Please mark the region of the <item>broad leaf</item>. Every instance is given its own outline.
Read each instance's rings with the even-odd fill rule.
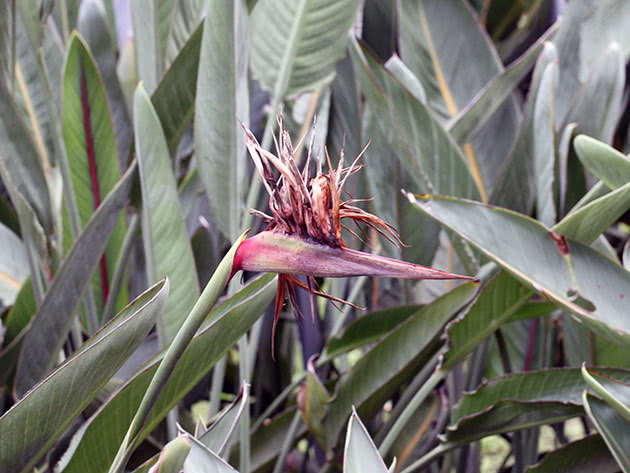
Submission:
[[[522,215],[503,209],[451,198],[433,197],[420,202],[410,193],[409,198],[419,209],[433,217],[468,241],[523,283],[575,315],[586,326],[611,340],[621,343],[630,339],[630,323],[626,316],[626,301],[630,299],[630,273],[598,252],[580,243],[556,236],[538,222]],[[513,246],[518,243],[518,252]],[[481,224],[484,231],[479,230]]]
[[[81,412],[142,341],[152,327],[160,311],[164,306],[168,292],[168,282],[165,280],[152,287],[123,310],[109,323],[89,340],[70,358],[16,404],[0,420],[0,434],[3,440],[0,450],[0,468],[4,471],[31,471],[35,464]]]
[[[401,45],[401,57],[426,87],[428,102],[437,111],[444,113],[446,118],[454,117],[471,102],[480,91],[498,74],[505,70],[491,41],[464,0],[441,1],[437,0],[412,0],[400,3]],[[515,99],[508,96],[469,144],[463,146],[467,162],[484,202],[495,186],[500,166],[511,146],[518,127],[519,113]]]
[[[128,199],[136,168],[133,164],[101,204],[87,224],[57,272],[31,324],[25,337],[17,369],[15,390],[19,398],[51,370],[56,363],[58,354],[69,331],[74,312],[97,264],[100,255],[105,248],[108,238],[118,219],[119,214]]]
[[[166,40],[165,61],[167,71],[185,45],[189,40],[205,17],[206,13],[207,2],[203,0],[174,0],[173,5],[173,10],[169,28],[168,36]]]
[[[382,131],[399,158],[414,181],[415,187],[419,192],[437,192],[441,194],[480,199],[479,191],[467,165],[465,157],[457,145],[440,124],[429,109],[414,97],[364,48],[354,41],[351,46],[351,52],[356,74],[373,113],[378,115]]]
[[[448,426],[446,437],[449,442],[468,442],[493,434],[511,431],[538,425],[559,422],[571,417],[583,415],[582,393],[586,387],[579,368],[566,368],[514,374],[487,381],[473,392],[464,394],[458,404],[453,407],[451,425]],[[624,382],[630,381],[630,371],[610,368],[598,368],[598,372],[615,378]]]
[[[611,189],[615,189],[624,185],[630,181],[630,159],[610,146],[585,135],[581,135],[575,138],[574,143],[575,149],[580,160],[588,170],[601,180]]]
[[[170,279],[171,295],[158,325],[158,332],[162,346],[167,345],[174,337],[199,296],[199,285],[189,238],[179,205],[177,187],[166,143],[159,119],[144,88],[139,85],[134,96],[134,120],[135,144],[138,160],[142,192],[142,211],[144,247],[147,263],[147,272],[149,280],[155,280],[168,275]]]
[[[249,118],[249,107],[247,67],[246,30],[247,13],[242,1],[226,2],[222,0],[213,0],[208,3],[208,16],[205,20],[198,74],[194,124],[195,150],[199,174],[209,197],[210,208],[213,219],[223,234],[230,240],[236,238],[240,232],[240,226],[246,165],[245,131],[239,126],[239,119],[247,125]]]
[[[447,326],[447,334],[449,342],[449,350],[445,353],[441,370],[449,370],[477,347],[487,337],[491,335],[505,323],[513,318],[520,308],[524,306],[531,297],[533,291],[525,287],[507,273],[503,272],[493,278],[483,290],[470,309],[463,317],[454,321]]]
[[[269,304],[275,294],[275,275],[266,275],[253,282],[210,312],[203,327],[185,351],[160,396],[141,434],[141,438],[145,438],[166,415],[209,371],[216,362],[250,327]],[[130,422],[164,353],[164,351],[152,360],[111,397],[82,427],[73,440],[71,446],[58,466],[56,472],[83,472],[87,469],[92,472],[107,472]]]
[[[383,394],[384,390],[390,393],[399,388],[401,381],[398,376],[404,375],[407,369],[415,369],[426,358],[428,350],[436,340],[446,322],[450,319],[471,300],[477,289],[477,283],[466,283],[451,291],[418,311],[400,324],[364,355],[339,382],[325,422],[326,437],[329,444],[335,444],[353,405],[361,408],[374,394]]]
[[[281,97],[315,89],[333,79],[335,64],[343,57],[348,38],[348,33],[355,20],[360,1],[356,0],[317,0],[313,1],[301,0],[259,0],[251,15],[251,67],[254,77],[259,80],[265,89]],[[278,79],[286,77],[286,83],[277,85]]]
[[[75,32],[71,37],[64,67],[63,92],[63,137],[81,224],[84,226],[114,187],[120,178],[120,167],[114,128],[103,82],[92,56],[82,38]],[[100,258],[98,270],[91,281],[99,315],[109,294],[109,286],[114,269],[119,256],[125,232],[125,214],[121,213],[111,233],[104,255]]]
[[[604,441],[600,435],[595,434],[586,437],[577,441],[568,443],[553,451],[546,454],[541,462],[527,469],[527,473],[591,473],[596,470],[599,473],[617,473],[620,469],[608,450]]]

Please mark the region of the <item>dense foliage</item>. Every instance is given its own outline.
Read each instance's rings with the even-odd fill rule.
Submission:
[[[625,0],[236,0],[28,0],[0,2],[0,302],[0,472],[284,472],[630,472],[630,157],[630,109],[626,67],[630,54],[630,3]],[[342,239],[353,248],[477,278],[473,281],[419,281],[373,277],[285,279],[293,305],[274,305],[278,275],[249,273],[231,279],[235,255],[249,228],[251,237],[261,229],[269,198],[247,152],[245,127],[251,129],[263,148],[276,153],[273,136],[281,113],[300,166],[312,152],[311,172],[330,155],[334,169],[342,152],[348,166],[369,142],[361,170],[344,182],[349,200],[345,214],[367,215],[395,226],[404,245],[400,250],[370,229],[347,228]],[[311,299],[298,285],[307,284],[368,310]],[[272,355],[271,335],[276,311],[280,313]]]

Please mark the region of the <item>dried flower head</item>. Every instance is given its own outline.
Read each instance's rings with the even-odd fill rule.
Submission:
[[[232,273],[242,270],[273,272],[279,273],[273,333],[287,292],[294,307],[299,311],[295,287],[301,288],[315,295],[345,304],[349,303],[319,291],[315,277],[376,276],[421,279],[473,279],[467,276],[462,276],[372,254],[350,249],[342,237],[343,228],[358,237],[343,221],[348,219],[357,224],[364,224],[376,230],[398,248],[402,243],[395,229],[378,217],[357,207],[355,199],[342,200],[343,188],[348,178],[364,166],[357,164],[365,148],[349,167],[344,167],[343,149],[340,154],[338,165],[334,169],[326,149],[328,172],[324,174],[320,160],[316,164],[317,170],[314,176],[310,174],[313,146],[313,133],[308,149],[306,164],[301,172],[298,170],[290,137],[279,117],[279,139],[274,138],[277,156],[262,148],[252,133],[244,127],[247,137],[247,147],[269,196],[270,215],[257,210],[250,210],[267,222],[266,230],[242,242],[236,253]],[[295,276],[300,274],[306,276],[306,284]]]

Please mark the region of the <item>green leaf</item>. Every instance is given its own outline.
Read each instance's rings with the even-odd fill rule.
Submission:
[[[365,152],[366,172],[370,196],[374,197],[373,205],[376,215],[395,227],[398,231],[401,239],[406,245],[400,250],[387,242],[383,246],[383,252],[391,257],[427,266],[432,264],[439,242],[439,225],[431,219],[424,216],[418,217],[417,213],[409,206],[400,190],[416,187],[412,178],[403,168],[399,159],[387,141],[379,126],[379,115],[372,112],[370,107],[366,105],[363,115],[363,135],[370,144]],[[416,230],[422,227],[422,231]]]
[[[599,473],[617,473],[620,469],[608,450],[604,441],[600,435],[595,434],[586,437],[577,441],[568,443],[553,451],[546,454],[542,461],[527,469],[527,473],[591,473],[596,470]]]
[[[582,393],[586,386],[579,368],[562,368],[515,374],[493,379],[484,383],[473,392],[464,394],[458,404],[453,407],[451,424],[447,428],[446,438],[449,442],[466,443],[489,435],[521,429],[533,426],[558,422],[583,414]],[[630,381],[630,371],[621,369],[607,368],[598,368],[599,372],[625,382]]]
[[[146,462],[140,467],[135,469],[133,473],[148,473],[153,465],[158,473],[180,473],[183,469],[184,464],[189,453],[192,447],[188,436],[182,436],[180,435],[165,445],[161,453]]]
[[[492,115],[518,85],[531,69],[542,51],[545,43],[553,33],[554,29],[550,28],[528,48],[526,52],[516,59],[504,70],[497,73],[461,111],[447,123],[447,128],[454,139],[459,143],[464,143],[472,137],[477,131]]]
[[[0,248],[2,248],[0,255],[0,302],[5,306],[12,306],[24,282],[29,277],[27,256],[24,245],[18,236],[2,223],[0,221]]]
[[[584,362],[581,369],[583,378],[590,388],[598,395],[622,417],[628,422],[630,422],[630,409],[626,404],[630,399],[630,389],[628,384],[616,379],[602,375],[595,370],[591,371],[586,368],[586,364]]]
[[[552,231],[558,234],[566,236],[587,245],[591,244],[595,239],[614,223],[624,212],[630,208],[630,181],[627,184],[595,200],[573,212],[570,213],[558,223],[552,227]]]
[[[545,67],[540,83],[535,100],[533,120],[533,159],[536,188],[536,203],[538,220],[550,228],[556,221],[556,206],[554,196],[554,174],[556,161],[555,154],[554,131],[554,97],[557,86],[557,65],[553,63]]]
[[[406,370],[415,370],[425,358],[448,320],[449,320],[472,299],[478,287],[477,283],[466,283],[454,289],[418,311],[400,324],[364,355],[339,382],[325,422],[326,437],[329,444],[335,444],[353,405],[361,408],[367,404],[371,397],[377,394],[383,394],[384,390],[390,393],[399,388],[401,382],[400,375],[405,376]]]
[[[194,111],[195,98],[201,43],[204,23],[202,22],[192,34],[165,74],[151,98],[153,104],[162,124],[170,153],[174,152],[184,132],[192,120]]]
[[[441,194],[462,196],[479,200],[480,195],[461,150],[426,107],[412,96],[366,49],[353,42],[351,46],[351,52],[355,71],[372,112],[380,117],[381,130],[414,181],[416,188],[422,192],[437,192]]]
[[[446,118],[456,117],[494,77],[504,71],[503,65],[490,39],[482,28],[468,5],[462,0],[443,2],[431,2],[419,0],[401,2],[400,9],[400,45],[401,57],[426,88],[428,102],[432,108]],[[515,99],[508,96],[469,144],[463,147],[467,162],[483,200],[487,199],[496,183],[500,166],[509,150],[518,128],[519,113]]]
[[[168,36],[166,42],[165,61],[167,70],[202,22],[206,14],[207,1],[203,0],[174,0],[173,9]]]
[[[624,185],[630,181],[630,160],[620,152],[608,145],[585,135],[580,135],[575,138],[574,143],[575,149],[580,160],[587,169],[600,179],[611,189],[615,189]]]
[[[298,404],[302,414],[303,419],[311,433],[324,452],[328,450],[323,422],[326,416],[331,397],[328,391],[319,377],[312,357],[307,361],[306,374],[306,379],[298,396],[300,400]]]
[[[604,439],[611,453],[624,473],[630,473],[630,423],[619,416],[615,410],[605,402],[585,391],[584,390],[583,397],[584,407],[589,417],[596,427]]]
[[[333,79],[335,64],[343,57],[348,39],[348,33],[355,20],[360,2],[356,0],[317,0],[313,1],[271,0],[259,0],[251,15],[251,22],[250,63],[253,76],[260,81],[262,87],[280,97],[318,88]],[[285,78],[286,84],[276,85],[280,78]]]
[[[262,277],[253,282],[211,311],[203,327],[190,344],[180,359],[164,388],[141,433],[140,438],[145,438],[180,400],[202,379],[223,355],[250,327],[270,303],[275,294],[276,275],[270,274]],[[130,422],[165,352],[163,351],[134,376],[118,391],[86,422],[75,436],[69,449],[64,456],[56,471],[65,473],[90,471],[95,473],[107,472]]]
[[[372,312],[358,318],[348,325],[341,335],[330,338],[328,342],[324,353],[322,356],[326,358],[334,358],[341,354],[346,353],[356,348],[372,343],[377,342],[401,323],[421,309],[420,305],[406,305],[379,311]]]
[[[607,143],[612,143],[613,135],[622,111],[622,104],[625,79],[625,62],[618,43],[612,43],[607,49],[604,54],[594,65],[589,77],[576,94],[576,104],[571,108],[564,123],[577,123],[578,133],[584,133]]]
[[[558,61],[556,49],[551,43],[546,43],[537,61],[534,71],[529,93],[523,112],[523,117],[512,147],[503,164],[497,184],[490,198],[490,202],[528,215],[532,210],[535,198],[535,179],[533,155],[534,115],[535,98],[537,97],[543,73],[548,65]]]
[[[80,3],[77,29],[88,45],[101,74],[111,110],[112,119],[114,126],[118,152],[121,163],[127,163],[130,155],[131,146],[133,141],[133,131],[128,109],[117,72],[117,63],[115,39],[111,37],[102,0],[85,0]]]
[[[353,407],[352,414],[348,423],[344,454],[344,473],[387,473],[388,470],[375,445]]]
[[[460,361],[471,352],[487,337],[491,335],[505,323],[513,318],[520,308],[524,306],[531,297],[533,291],[525,287],[507,273],[503,272],[494,277],[482,291],[469,310],[463,317],[454,321],[447,326],[447,334],[449,342],[449,349],[444,355],[441,369],[447,371],[451,369]]]
[[[569,240],[553,239],[550,231],[537,221],[516,213],[503,209],[451,198],[433,197],[421,202],[412,195],[408,194],[411,201],[420,209],[454,231],[527,286],[532,288],[573,314],[589,328],[618,343],[626,343],[630,338],[630,323],[625,315],[627,302],[630,298],[630,273],[598,252],[580,243]],[[518,252],[513,246],[518,241]],[[479,232],[480,224],[484,230]]]
[[[51,206],[44,168],[39,158],[40,156],[32,135],[22,117],[22,113],[6,84],[0,84],[0,158],[2,162],[1,175],[3,182],[10,180],[15,188],[13,192],[11,185],[8,189],[13,203],[17,198],[14,191],[19,192],[34,211],[42,227],[49,233],[52,228]]]
[[[214,0],[208,3],[208,15],[204,23],[204,34],[202,40],[197,87],[194,128],[196,157],[200,176],[209,197],[211,216],[221,231],[230,241],[241,233],[240,226],[246,166],[245,132],[239,125],[238,120],[242,120],[246,127],[249,117],[246,36],[246,10],[241,1],[229,2]]]
[[[183,473],[239,473],[235,469],[196,439],[189,435],[185,435],[192,447],[188,455],[184,464]]]
[[[203,445],[218,455],[225,457],[224,451],[227,445],[238,424],[241,415],[250,402],[249,393],[250,386],[247,384],[242,384],[239,393],[230,405],[225,408],[211,426],[205,432],[195,435]]]
[[[104,85],[93,58],[82,38],[76,31],[71,36],[64,66],[63,81],[63,103],[62,116],[63,137],[81,224],[84,226],[114,187],[120,178],[120,168],[115,135]],[[91,280],[99,315],[109,293],[109,286],[120,252],[126,229],[124,211],[118,218],[108,241],[104,256],[99,263],[99,269]]]
[[[14,40],[12,37],[12,26],[13,20],[16,10],[11,2],[3,2],[0,6],[0,83],[8,87],[13,79],[14,71],[14,60],[12,57],[12,44]]]
[[[57,272],[25,336],[16,374],[15,390],[19,398],[47,374],[57,362],[58,354],[69,331],[74,312],[97,264],[100,255],[105,248],[109,236],[118,219],[119,214],[128,199],[136,168],[133,164],[105,199],[87,224]]]
[[[146,291],[82,346],[78,351],[31,391],[0,419],[0,433],[3,439],[3,447],[0,451],[0,470],[30,472],[37,462],[88,404],[143,340],[155,322],[156,317],[164,306],[168,292],[168,282],[164,280]]]
[[[198,298],[200,292],[189,238],[179,205],[176,180],[173,174],[167,146],[159,119],[143,86],[139,85],[134,96],[134,128],[142,191],[142,204],[143,236],[148,279],[155,280],[168,275],[170,279],[171,289],[171,296],[158,324],[158,331],[161,345],[165,346],[175,337],[176,333]]]
[[[162,10],[159,3],[166,3],[170,5],[171,1],[165,2],[158,2],[155,0],[151,0],[144,2],[131,2],[131,16],[133,25],[134,39],[134,50],[136,62],[138,79],[143,83],[146,90],[151,94],[154,92],[163,74],[163,61],[162,48],[160,34],[160,14]]]

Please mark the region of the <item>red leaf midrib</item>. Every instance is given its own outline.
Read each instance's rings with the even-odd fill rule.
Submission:
[[[100,206],[101,202],[100,189],[98,177],[98,170],[94,150],[94,143],[91,126],[90,106],[88,96],[88,91],[85,70],[81,63],[80,72],[80,90],[83,115],[83,121],[85,136],[85,142],[88,159],[90,178],[95,211]],[[109,294],[108,274],[105,253],[102,253],[100,261],[100,272],[103,297],[103,303],[105,303]]]

